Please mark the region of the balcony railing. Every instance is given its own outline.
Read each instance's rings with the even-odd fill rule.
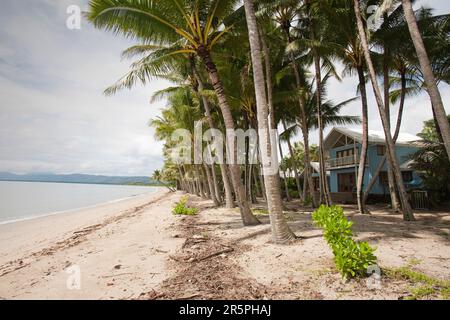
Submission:
[[[358,165],[360,160],[358,154],[357,156],[351,155],[353,156],[342,157],[338,158],[330,159],[326,161],[326,167],[329,168],[334,168],[343,167],[347,166]]]

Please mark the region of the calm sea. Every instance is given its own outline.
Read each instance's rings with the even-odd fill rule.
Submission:
[[[153,193],[160,189],[155,187],[83,184],[59,183],[31,182],[6,182],[0,181],[0,224],[32,218],[96,205],[119,200],[139,195]]]

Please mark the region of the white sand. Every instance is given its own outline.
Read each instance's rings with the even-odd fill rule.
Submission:
[[[4,225],[0,225],[0,299],[119,299],[135,297],[144,292],[150,291],[171,274],[166,265],[168,255],[176,251],[184,240],[173,237],[175,232],[169,230],[176,220],[171,213],[172,203],[181,196],[162,190],[153,194],[139,196],[113,203],[104,204],[96,207]],[[66,272],[72,265],[80,268],[81,289],[67,289],[67,279],[74,279],[73,275]]]

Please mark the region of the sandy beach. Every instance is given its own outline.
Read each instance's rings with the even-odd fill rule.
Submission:
[[[370,288],[365,279],[344,282],[335,268],[331,251],[322,237],[322,231],[312,224],[309,209],[299,208],[295,202],[287,204],[286,215],[290,226],[300,238],[288,246],[272,244],[268,215],[257,216],[263,224],[253,227],[242,227],[238,209],[215,208],[211,201],[189,195],[189,204],[199,209],[198,216],[175,216],[171,214],[172,207],[185,193],[161,190],[155,194],[140,196],[87,209],[0,226],[0,298],[7,299],[400,299],[408,296],[415,284],[407,279],[383,277],[378,288]],[[376,255],[381,269],[386,270],[405,266],[439,280],[450,280],[450,223],[447,212],[426,212],[416,213],[418,221],[411,223],[403,222],[400,216],[380,207],[371,207],[372,215],[359,215],[353,206],[345,206],[346,212],[353,222],[356,237],[377,247]],[[73,286],[73,272],[79,270],[79,288]],[[440,298],[437,294],[427,298]],[[253,208],[262,208],[260,203]]]
[[[183,241],[176,238],[167,230],[174,224],[176,219],[170,214],[171,206],[178,196],[170,194],[165,189],[153,194],[139,196],[113,203],[104,204],[96,207],[4,225],[0,225],[0,298],[7,299],[120,299],[138,296],[143,292],[149,291],[170,275],[170,270],[166,268],[166,256],[177,249]],[[79,266],[82,288],[69,290],[66,283],[71,274],[65,272],[73,266]]]

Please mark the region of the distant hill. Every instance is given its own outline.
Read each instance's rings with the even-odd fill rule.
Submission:
[[[34,173],[21,175],[5,172],[0,172],[0,181],[17,181],[40,182],[48,182],[71,183],[98,184],[127,185],[156,185],[159,183],[147,177],[141,176],[128,177],[130,176],[106,176],[98,175],[76,174],[62,174],[40,173]]]

